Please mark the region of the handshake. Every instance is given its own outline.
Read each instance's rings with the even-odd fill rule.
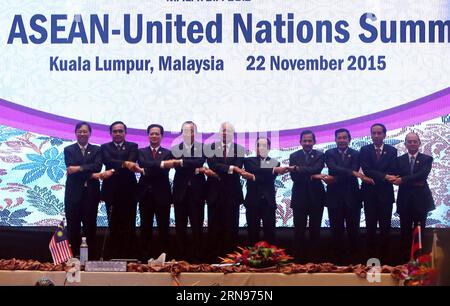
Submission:
[[[115,171],[114,169],[110,169],[102,172],[97,173],[93,173],[91,176],[92,179],[99,180],[105,180],[109,178],[113,175]]]
[[[237,173],[243,177],[248,180],[255,180],[255,175],[247,171],[236,166],[233,166],[233,172]],[[295,170],[295,166],[291,166],[287,167],[274,167],[273,169],[273,173],[278,175],[288,173],[286,172],[291,172]]]

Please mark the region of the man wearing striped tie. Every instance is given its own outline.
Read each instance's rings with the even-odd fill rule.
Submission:
[[[397,158],[398,178],[392,182],[399,187],[397,201],[397,212],[400,216],[400,223],[405,260],[408,260],[413,227],[414,228],[420,223],[423,230],[426,226],[426,220],[428,212],[435,209],[434,202],[431,191],[427,183],[427,179],[432,167],[433,157],[418,152],[421,144],[419,135],[413,132],[406,134],[405,145],[407,149],[407,153]]]

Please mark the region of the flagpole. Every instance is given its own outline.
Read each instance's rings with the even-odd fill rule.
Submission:
[[[423,255],[422,254],[422,246],[421,231],[421,224],[422,223],[418,222],[418,234],[419,250],[419,256]]]

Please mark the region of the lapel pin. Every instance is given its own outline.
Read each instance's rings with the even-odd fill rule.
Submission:
[[[311,155],[311,158],[314,158],[314,155]]]

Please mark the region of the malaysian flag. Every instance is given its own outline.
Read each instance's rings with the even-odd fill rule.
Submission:
[[[67,237],[65,233],[64,222],[63,224],[63,220],[58,226],[56,231],[52,237],[49,246],[50,251],[52,255],[53,261],[55,265],[62,263],[73,257],[72,252],[69,245]]]
[[[420,221],[417,226],[415,228],[413,232],[413,236],[411,250],[410,259],[412,260],[416,259],[418,254],[421,255],[422,248],[421,235],[421,230]]]

